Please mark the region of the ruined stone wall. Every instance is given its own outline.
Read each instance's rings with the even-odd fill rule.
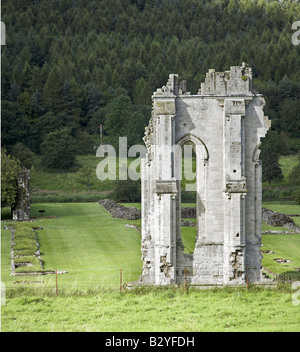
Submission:
[[[154,93],[152,116],[146,131],[144,139],[148,152],[142,164],[142,255],[144,266],[141,282],[159,285],[178,283],[184,280],[185,268],[191,284],[199,285],[242,284],[247,278],[252,281],[259,281],[261,276],[260,268],[261,256],[260,251],[261,229],[261,164],[258,158],[260,139],[265,136],[271,122],[263,115],[264,100],[261,95],[252,93],[252,71],[244,64],[221,74],[210,69],[196,96],[184,91],[186,84],[179,83],[177,75],[170,75],[167,85]],[[187,186],[196,191],[197,203],[197,237],[193,254],[184,254],[181,236],[181,191],[182,147],[188,144],[195,150],[197,163],[196,182]]]
[[[13,220],[29,220],[30,218],[30,170],[26,169],[22,169],[19,174],[19,175],[17,179],[17,194],[14,206],[13,205],[12,209]]]

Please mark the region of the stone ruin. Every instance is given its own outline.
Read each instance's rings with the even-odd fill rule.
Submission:
[[[186,82],[179,82],[177,74],[170,74],[168,84],[154,92],[152,114],[144,139],[148,152],[141,165],[142,193],[142,253],[143,267],[140,283],[148,285],[167,285],[184,283],[185,277],[190,285],[237,285],[262,281],[261,262],[262,184],[261,162],[259,158],[261,138],[265,136],[270,126],[270,122],[263,112],[265,102],[262,96],[252,89],[252,71],[244,62],[242,66],[232,66],[229,71],[221,72],[209,71],[197,95],[193,95],[186,91]],[[196,194],[196,207],[197,233],[194,253],[185,254],[181,236],[181,204],[182,150],[186,145],[191,146],[196,156],[196,181],[186,186],[188,190],[194,190]]]
[[[293,219],[289,216],[288,215],[270,210],[271,209],[262,208],[262,215],[263,221],[264,221],[268,224],[275,227],[285,227],[291,230],[298,232],[300,232],[300,228],[296,225]]]
[[[136,220],[141,218],[141,212],[138,208],[134,207],[127,207],[123,205],[119,204],[113,200],[109,199],[105,199],[103,200],[99,200],[98,203],[99,204],[105,208],[111,215],[114,219],[115,218],[130,220]]]
[[[21,221],[26,220],[30,220],[30,170],[26,169],[22,169],[19,174],[18,178],[17,179],[17,193],[15,203],[12,208],[12,214],[13,220],[17,220]]]

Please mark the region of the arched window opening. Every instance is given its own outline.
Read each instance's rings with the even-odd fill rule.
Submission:
[[[197,161],[195,149],[195,144],[187,142],[182,147],[182,167],[181,190],[181,236],[182,242],[184,246],[184,253],[193,253],[195,246],[196,239],[197,235],[197,193]]]

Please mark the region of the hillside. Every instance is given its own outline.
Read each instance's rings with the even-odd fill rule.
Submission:
[[[111,181],[110,180],[102,181],[98,180],[96,173],[96,166],[102,160],[94,155],[76,156],[76,162],[73,168],[67,171],[47,172],[40,163],[40,157],[36,158],[36,165],[31,174],[31,186],[32,194],[31,198],[33,203],[46,202],[44,203],[55,202],[91,202],[106,198],[114,198],[119,201],[140,201],[140,181],[135,182]],[[291,173],[300,164],[296,155],[289,155],[287,156],[281,156],[279,160],[284,178],[280,181],[272,183],[271,189],[265,181],[263,184],[263,201],[270,201],[293,202],[296,200],[295,196],[300,189],[300,185],[296,178],[291,178]],[[130,185],[132,187],[130,191],[132,198],[125,198],[118,192],[121,188],[125,188]],[[194,202],[195,198],[192,192],[185,192],[183,201]],[[83,168],[88,168],[88,174],[82,173]],[[129,158],[128,165],[134,160]],[[118,159],[117,157],[117,174],[118,172]],[[88,185],[87,175],[90,177]],[[185,178],[182,183],[185,184]]]
[[[50,134],[63,129],[74,142],[76,154],[93,153],[93,147],[99,143],[99,125],[103,124],[104,141],[115,145],[119,135],[127,136],[130,144],[140,143],[150,115],[152,91],[166,83],[169,73],[178,73],[181,79],[186,79],[191,92],[196,93],[209,68],[214,68],[218,71],[227,70],[231,66],[247,62],[254,70],[254,87],[267,98],[265,112],[272,121],[273,134],[268,137],[273,145],[279,145],[279,154],[296,154],[300,149],[300,85],[300,68],[299,55],[300,47],[292,44],[292,23],[300,18],[300,6],[298,2],[287,0],[282,1],[266,0],[259,1],[229,0],[200,1],[196,0],[131,0],[121,1],[65,0],[14,0],[2,2],[2,21],[6,23],[7,43],[2,52],[2,146],[18,157],[23,158],[14,146],[18,143],[38,154],[47,154],[42,144]]]

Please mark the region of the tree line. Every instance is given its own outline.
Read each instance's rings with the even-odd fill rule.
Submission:
[[[93,153],[94,147],[99,145],[99,124],[103,125],[104,141],[116,145],[118,135],[129,136],[129,144],[142,143],[142,138],[151,113],[151,93],[165,84],[170,73],[178,73],[181,80],[187,80],[189,92],[196,93],[209,68],[214,68],[218,71],[227,70],[232,66],[247,62],[253,69],[255,88],[264,95],[267,103],[265,112],[272,121],[272,133],[265,144],[277,145],[281,154],[297,153],[300,149],[300,63],[299,59],[300,47],[291,43],[293,21],[300,20],[300,6],[296,1],[248,0],[96,0],[11,0],[2,2],[2,20],[6,23],[7,44],[2,51],[2,146],[18,157],[25,149],[28,155],[42,155],[44,165],[49,169],[68,169],[72,164],[75,155]],[[67,156],[59,160],[53,154],[62,148]]]

